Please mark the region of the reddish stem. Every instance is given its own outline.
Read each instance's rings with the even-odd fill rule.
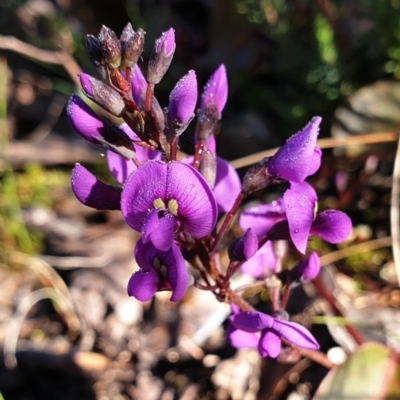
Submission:
[[[211,247],[210,252],[211,254],[214,253],[218,244],[228,229],[231,222],[239,207],[245,196],[245,193],[241,192],[240,192],[235,201],[231,209],[225,216],[225,218],[222,224],[220,229],[217,234]]]
[[[152,100],[153,98],[155,85],[150,83],[147,86],[145,98],[144,111],[148,114],[150,114],[152,106]]]
[[[205,142],[204,140],[199,140],[195,147],[194,157],[193,161],[192,166],[194,169],[198,170],[200,162],[201,156],[204,150],[204,146]]]
[[[320,277],[316,277],[313,282],[320,295],[328,302],[334,311],[336,315],[343,317],[343,314],[336,304],[336,300],[331,293],[327,290],[322,282]],[[353,338],[355,342],[359,345],[364,344],[364,340],[360,334],[357,329],[356,329],[351,325],[345,325],[346,329]]]
[[[173,136],[171,141],[170,144],[170,161],[175,161],[177,157],[178,146],[179,140],[179,136]]]

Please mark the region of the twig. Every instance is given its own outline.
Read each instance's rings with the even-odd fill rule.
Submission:
[[[392,237],[388,236],[390,237],[385,237],[358,244],[335,251],[322,256],[320,258],[321,265],[325,265],[336,262],[340,260],[351,256],[357,254],[378,249],[385,247],[390,247],[392,244]]]
[[[362,144],[368,144],[390,142],[398,140],[399,136],[399,132],[381,132],[379,133],[367,134],[350,137],[328,138],[318,139],[317,145],[322,149],[340,147],[344,147]],[[258,163],[262,158],[269,157],[275,154],[278,148],[272,149],[260,152],[231,161],[232,166],[237,169]]]
[[[81,69],[77,63],[71,55],[64,51],[50,51],[41,49],[20,40],[12,36],[0,36],[0,49],[9,50],[38,61],[50,64],[54,64],[63,66],[77,87],[80,86],[78,75],[81,71]]]
[[[400,285],[400,220],[399,212],[400,200],[399,198],[400,192],[400,138],[397,144],[397,148],[396,152],[393,172],[392,185],[391,199],[390,218],[391,228],[393,256],[395,268],[398,280]]]

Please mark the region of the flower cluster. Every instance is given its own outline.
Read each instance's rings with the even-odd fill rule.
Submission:
[[[192,279],[190,269],[197,269],[200,279],[193,284],[201,289],[211,290],[219,300],[231,302],[234,312],[229,321],[228,339],[234,347],[257,347],[261,356],[278,357],[283,343],[316,350],[319,345],[305,327],[289,321],[285,310],[285,301],[271,295],[272,316],[256,311],[230,287],[230,278],[239,270],[265,282],[265,287],[272,292],[271,277],[289,292],[291,287],[316,276],[320,267],[318,255],[313,251],[292,269],[282,269],[284,257],[292,243],[299,252],[305,254],[309,235],[316,235],[331,243],[342,242],[350,233],[351,223],[347,215],[333,209],[316,214],[317,194],[305,179],[317,171],[321,162],[321,150],[316,146],[321,118],[316,117],[301,131],[289,139],[272,158],[263,160],[247,172],[242,182],[230,164],[217,156],[215,136],[228,96],[228,85],[225,65],[220,65],[207,82],[201,94],[197,111],[198,89],[196,74],[192,69],[178,81],[170,93],[168,106],[163,109],[155,96],[155,89],[169,68],[176,47],[173,28],[164,32],[156,42],[144,75],[137,63],[143,51],[145,32],[140,29],[135,31],[129,23],[119,37],[110,29],[103,26],[98,36],[88,35],[86,41],[88,57],[96,68],[101,80],[83,73],[79,77],[85,99],[73,94],[66,109],[73,128],[86,140],[106,150],[108,167],[118,185],[110,185],[101,181],[79,163],[72,172],[71,185],[76,198],[85,205],[101,210],[119,210],[128,225],[141,234],[133,253],[139,267],[128,283],[128,294],[141,301],[148,301],[159,291],[171,291],[171,301],[180,301]],[[240,216],[240,226],[246,232],[230,244],[228,251],[230,262],[223,271],[219,268],[218,253],[221,242],[244,198],[250,193],[286,180],[290,185],[280,200],[246,210]],[[196,115],[194,156],[178,159],[179,138]],[[123,123],[117,127],[104,117],[108,113],[123,119]],[[105,112],[98,113],[88,105],[88,98]],[[219,216],[223,219],[218,230],[216,224]]]

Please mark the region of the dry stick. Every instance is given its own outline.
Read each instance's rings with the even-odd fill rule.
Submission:
[[[9,50],[30,58],[46,63],[59,65],[63,66],[77,87],[80,86],[78,75],[81,71],[81,69],[77,63],[71,55],[64,51],[50,51],[41,49],[24,42],[12,36],[0,36],[0,49]]]
[[[391,227],[392,243],[392,249],[395,268],[398,280],[400,285],[400,225],[399,209],[400,201],[399,197],[400,195],[400,138],[397,144],[397,148],[396,152],[393,172],[392,185],[391,199],[390,218]]]
[[[399,136],[399,132],[381,132],[379,133],[367,134],[350,137],[340,138],[325,138],[317,140],[317,145],[322,149],[338,147],[345,147],[354,145],[392,142],[398,140]],[[258,163],[260,159],[274,155],[279,148],[275,148],[273,149],[264,151],[234,160],[230,162],[233,167],[237,169]]]

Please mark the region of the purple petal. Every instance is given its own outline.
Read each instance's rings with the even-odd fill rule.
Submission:
[[[258,249],[258,241],[257,237],[250,227],[248,228],[243,236],[234,241],[229,247],[229,253],[231,260],[236,261],[243,261],[247,260],[252,257]]]
[[[334,210],[328,210],[318,213],[312,225],[310,233],[317,236],[330,243],[336,244],[341,242],[345,240],[349,235],[352,229],[352,223],[350,218],[344,213],[340,211]]]
[[[162,251],[166,251],[171,248],[173,242],[176,225],[176,221],[174,216],[170,214],[166,214],[165,216],[159,217],[159,210],[155,209],[149,213],[144,222],[142,229],[142,237],[144,243],[151,241],[155,248]]]
[[[203,237],[210,233],[215,226],[217,215],[217,207],[211,190],[201,175],[191,167],[181,162],[164,163],[159,161],[149,161],[132,173],[126,181],[121,198],[121,210],[126,221],[134,230],[141,231],[143,223],[147,216],[149,210],[154,209],[154,200],[161,199],[167,207],[170,200],[176,200],[178,219],[186,230],[195,237]]]
[[[319,147],[315,147],[314,150],[314,152],[310,163],[308,172],[307,176],[310,176],[316,173],[319,169],[321,165],[321,161],[322,153],[321,149]]]
[[[178,301],[183,295],[185,293],[188,281],[188,274],[185,261],[178,246],[176,246],[174,242],[168,251],[161,251],[155,248],[151,242],[145,243],[141,240],[139,240],[135,248],[135,258],[139,266],[144,270],[157,270],[159,275],[159,280],[157,283],[157,290],[164,290],[166,287],[172,291],[171,301]],[[160,275],[165,277],[160,280]],[[154,267],[157,266],[158,270]]]
[[[249,332],[246,332],[242,330],[234,328],[232,325],[228,325],[227,332],[227,339],[231,346],[235,348],[256,348],[258,344],[259,338],[257,334]]]
[[[313,279],[319,274],[321,265],[320,264],[320,260],[318,254],[315,252],[311,252],[309,256],[305,259],[299,262],[293,269],[289,271],[289,279],[293,281],[300,280],[308,281]]]
[[[87,206],[100,210],[116,210],[120,209],[120,201],[121,195],[120,190],[112,186],[106,184],[100,181],[91,173],[85,168],[79,164],[76,165],[72,172],[71,179],[71,186],[74,193],[78,200]]]
[[[207,235],[212,231],[215,226],[217,217],[217,206],[211,189],[202,176],[190,166],[181,162],[173,162],[167,164],[168,172],[168,183],[166,192],[169,199],[175,199],[178,203],[178,211],[179,219],[183,224],[184,228],[193,236],[199,238]]]
[[[153,203],[156,198],[164,199],[165,197],[168,171],[165,164],[158,161],[149,161],[133,172],[126,181],[121,196],[121,209],[124,217],[129,226],[140,232],[149,210],[153,210],[155,208]]]
[[[131,77],[131,81],[132,95],[135,102],[139,105],[141,105],[141,101],[143,96],[144,91],[147,89],[148,84],[140,68],[136,63],[132,71]]]
[[[197,101],[197,81],[195,72],[191,69],[185,76],[181,78],[170,93],[168,111],[169,116],[172,121],[176,121],[180,124],[184,124],[188,122],[190,118],[192,118]]]
[[[155,295],[159,281],[159,277],[157,272],[152,269],[146,270],[140,270],[133,274],[129,281],[127,289],[128,295],[134,297],[140,301],[147,301],[151,299]]]
[[[297,346],[310,349],[319,349],[319,344],[310,332],[306,328],[301,325],[297,323],[275,319],[272,329],[278,334],[285,339]]]
[[[104,132],[107,128],[104,122],[81,98],[76,95],[72,95],[67,106],[67,114],[71,124],[75,131],[85,139],[97,145],[96,139],[100,139],[104,137]]]
[[[91,76],[85,73],[80,73],[79,76],[80,81],[82,89],[82,91],[90,97],[93,97],[94,95],[91,82]]]
[[[255,311],[245,311],[237,314],[231,315],[229,318],[230,323],[236,328],[248,332],[255,332],[260,331],[266,328],[271,328],[274,324],[274,317]]]
[[[290,235],[294,245],[300,252],[304,254],[307,246],[307,242],[311,226],[314,220],[314,214],[317,196],[313,188],[307,182],[297,183],[291,182],[290,188],[285,192],[283,197],[286,210],[286,215],[289,227]]]
[[[218,157],[217,158],[217,171],[215,184],[213,190],[214,196],[216,200],[218,207],[218,212],[227,212],[230,210],[234,203],[241,190],[241,182],[238,174],[234,168],[230,164],[230,163]]]
[[[316,171],[315,169],[318,164],[318,157],[321,153],[316,150],[316,143],[319,132],[319,126],[321,122],[321,117],[314,117],[306,126],[303,130],[292,136],[287,141],[268,162],[268,172],[271,174],[280,178],[295,182],[302,182],[308,176]]]
[[[268,231],[278,222],[285,219],[286,211],[284,202],[282,198],[267,204],[265,204],[253,207],[246,210],[241,214],[239,222],[240,227],[244,230],[250,227],[252,228],[258,237],[260,239],[265,236]]]
[[[261,357],[267,357],[276,358],[280,354],[281,348],[281,341],[280,337],[270,330],[265,329],[262,333],[258,345],[258,351]]]
[[[208,81],[203,91],[201,102],[201,108],[203,108],[210,103],[214,103],[220,115],[225,106],[227,100],[228,90],[228,84],[226,70],[224,64],[221,64]]]
[[[177,301],[181,299],[185,292],[188,284],[188,273],[185,261],[179,248],[173,243],[170,250],[167,255],[163,262],[167,267],[166,278],[170,284],[173,292],[170,301]]]
[[[251,259],[246,262],[240,267],[240,271],[243,273],[258,279],[261,278],[265,278],[271,275],[274,271],[276,262],[276,258],[271,241],[267,241],[255,254]]]
[[[175,32],[173,28],[171,28],[167,31],[162,33],[162,34],[160,38],[156,40],[156,46],[155,48],[157,52],[165,51],[164,52],[166,56],[169,56],[175,49]]]

